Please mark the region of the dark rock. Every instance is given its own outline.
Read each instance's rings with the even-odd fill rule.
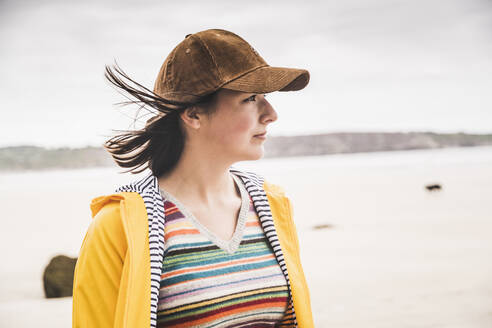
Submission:
[[[425,186],[426,189],[431,192],[434,191],[439,191],[443,188],[442,187],[441,185],[436,183],[437,184],[430,184]]]
[[[52,298],[72,296],[73,282],[74,272],[77,258],[71,258],[63,255],[59,255],[52,258],[50,262],[45,269],[43,275],[43,281],[45,294],[46,298]]]
[[[331,224],[319,224],[314,226],[313,225],[313,229],[317,230],[326,229],[330,229],[335,227]]]

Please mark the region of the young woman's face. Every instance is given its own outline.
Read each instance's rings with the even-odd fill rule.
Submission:
[[[218,91],[215,103],[215,110],[212,115],[205,120],[200,128],[200,133],[208,142],[211,151],[219,157],[227,156],[230,161],[255,160],[261,158],[264,152],[263,145],[266,139],[267,125],[277,120],[277,113],[266,99],[264,94],[248,93],[224,89]]]

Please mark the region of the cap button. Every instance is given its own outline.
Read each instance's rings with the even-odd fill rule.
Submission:
[[[193,34],[188,34],[184,37],[187,38]]]

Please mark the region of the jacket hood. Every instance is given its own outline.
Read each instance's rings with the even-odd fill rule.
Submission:
[[[120,201],[124,199],[124,197],[120,194],[113,194],[109,195],[105,195],[97,197],[96,197],[91,201],[90,206],[92,217],[93,219],[101,209],[107,204],[113,201]]]

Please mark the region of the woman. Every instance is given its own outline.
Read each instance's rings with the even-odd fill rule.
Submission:
[[[141,130],[124,132],[108,140],[106,147],[120,166],[137,173],[147,168],[153,172],[143,179],[119,188],[115,194],[97,197],[91,203],[93,221],[84,239],[75,271],[73,298],[73,327],[313,327],[309,295],[299,256],[299,245],[292,217],[291,203],[280,187],[271,184],[252,172],[243,172],[230,167],[237,161],[261,159],[268,125],[277,119],[277,114],[265,97],[267,93],[275,91],[291,91],[303,89],[309,81],[309,72],[301,69],[270,67],[248,43],[234,33],[218,29],[210,29],[186,36],[166,58],[156,80],[153,92],[133,81],[117,68],[116,73],[107,67],[106,77],[116,86],[138,100],[133,102],[154,110],[155,114]]]

